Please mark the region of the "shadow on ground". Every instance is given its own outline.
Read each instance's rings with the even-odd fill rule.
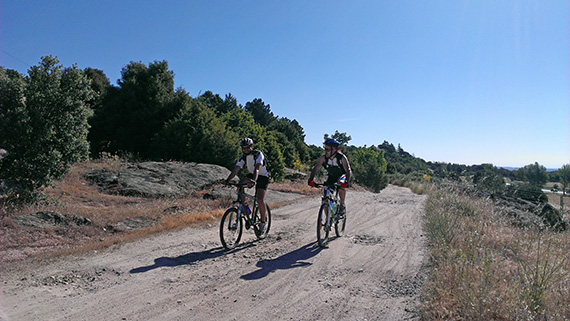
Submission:
[[[191,265],[197,262],[215,258],[231,253],[245,249],[253,245],[251,242],[250,244],[246,244],[231,251],[228,251],[221,247],[216,248],[199,252],[195,252],[183,255],[176,257],[161,257],[154,260],[154,264],[152,265],[135,268],[129,271],[132,273],[141,273],[149,271],[157,268],[164,267],[174,267],[184,265]]]
[[[313,263],[303,261],[315,256],[322,250],[316,243],[310,243],[298,249],[271,260],[265,260],[259,261],[256,265],[259,269],[248,274],[241,276],[242,279],[247,280],[253,280],[262,278],[277,270],[284,270],[293,268],[309,266]]]

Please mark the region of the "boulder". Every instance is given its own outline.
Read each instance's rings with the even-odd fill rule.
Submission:
[[[96,183],[101,191],[110,194],[117,194],[127,196],[139,196],[155,198],[174,197],[179,197],[188,195],[195,191],[210,187],[229,177],[230,171],[222,166],[207,164],[172,162],[145,162],[142,163],[130,165],[123,169],[116,170],[102,169],[96,169],[85,174],[85,178]]]
[[[308,175],[308,174],[289,168],[285,168],[285,179],[292,180],[302,180],[307,179]]]
[[[89,219],[71,214],[62,214],[56,211],[42,211],[32,214],[19,216],[12,219],[21,225],[33,227],[45,227],[52,226],[50,227],[64,226],[77,225],[75,226],[87,225],[91,225],[92,223]]]

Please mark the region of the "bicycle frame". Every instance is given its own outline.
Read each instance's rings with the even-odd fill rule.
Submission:
[[[329,209],[327,216],[327,220],[326,225],[330,230],[331,221],[336,214],[338,209],[339,200],[338,193],[338,184],[335,183],[335,188],[330,187],[323,184],[323,189],[322,204],[327,204]]]
[[[232,206],[238,209],[238,220],[243,213],[249,225],[250,222],[253,223],[250,215],[256,211],[257,205],[257,190],[255,195],[247,194],[244,189],[244,186],[239,186],[237,200],[234,201]],[[250,199],[253,205],[250,207],[248,204],[248,199]]]
[[[335,227],[335,233],[338,238],[344,234],[345,224],[345,218],[340,219],[336,216],[339,209],[340,200],[339,199],[339,188],[340,184],[336,183],[332,187],[322,184],[315,184],[314,187],[323,187],[322,199],[317,221],[317,241],[320,247],[325,247],[328,241],[330,232],[333,226]]]

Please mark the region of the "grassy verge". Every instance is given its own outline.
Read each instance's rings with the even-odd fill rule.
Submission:
[[[424,289],[423,318],[427,320],[570,320],[570,251],[570,238],[568,232],[554,232],[547,230],[522,229],[514,226],[504,208],[496,206],[489,200],[474,198],[452,189],[434,189],[429,190],[424,222],[429,241],[432,274]]]

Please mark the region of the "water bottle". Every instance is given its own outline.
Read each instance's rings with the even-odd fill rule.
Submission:
[[[251,214],[251,210],[249,206],[246,204],[245,207],[247,211],[248,214]]]
[[[330,202],[331,204],[332,213],[336,213],[336,203],[332,201]]]

